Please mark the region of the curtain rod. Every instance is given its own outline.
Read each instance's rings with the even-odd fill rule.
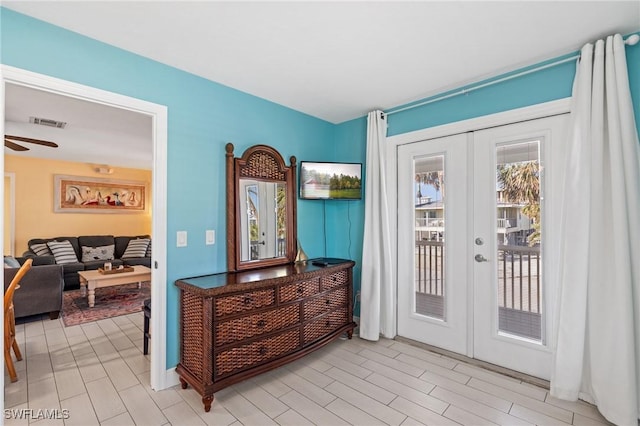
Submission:
[[[553,62],[505,77],[465,89],[464,89],[445,95],[413,104],[397,109],[388,112],[384,112],[385,115],[390,115],[433,103],[453,97],[467,94],[476,90],[490,86],[526,75],[563,64],[580,58],[579,54],[564,59]],[[637,34],[633,34],[624,41],[625,44],[632,46],[636,44],[640,41],[640,36]]]

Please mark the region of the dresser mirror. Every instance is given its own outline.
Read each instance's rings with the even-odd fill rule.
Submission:
[[[297,238],[296,213],[296,158],[292,156],[288,167],[277,150],[265,145],[256,145],[247,149],[241,157],[234,157],[234,146],[230,143],[226,145],[227,189],[227,266],[229,271],[238,271],[294,262]]]

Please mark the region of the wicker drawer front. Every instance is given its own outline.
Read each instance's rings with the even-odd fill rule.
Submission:
[[[299,329],[295,329],[290,331],[245,345],[239,346],[216,354],[215,359],[215,367],[214,380],[220,377],[257,365],[293,351],[300,347],[300,340]]]
[[[334,310],[347,304],[347,287],[343,287],[327,293],[323,295],[304,302],[304,320],[308,320],[327,312]]]
[[[304,344],[312,343],[314,341],[332,331],[347,323],[347,307],[341,308],[326,315],[305,325],[303,329],[303,334]]]
[[[215,315],[217,318],[228,315],[244,312],[258,308],[270,306],[275,304],[275,291],[272,287],[268,289],[243,293],[222,297],[215,298]]]
[[[324,276],[321,277],[321,289],[322,291],[342,285],[347,284],[348,280],[348,271],[344,270],[330,275]]]
[[[211,327],[211,318],[206,316],[203,321],[203,313],[205,310],[207,301],[209,309],[211,301],[181,290],[182,335],[181,354],[181,362],[193,375],[199,379],[203,379],[206,375],[204,372],[205,367],[203,363],[205,349],[202,344],[203,334],[208,327]]]
[[[218,323],[215,327],[215,345],[220,346],[238,341],[287,327],[299,323],[300,318],[299,311],[299,304],[295,304],[265,312]]]
[[[319,281],[317,278],[313,280],[305,281],[296,283],[284,285],[280,287],[279,292],[280,302],[282,303],[309,297],[319,292]]]

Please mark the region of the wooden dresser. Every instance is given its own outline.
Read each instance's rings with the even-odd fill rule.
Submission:
[[[350,339],[356,325],[353,321],[353,290],[352,269],[355,263],[346,259],[337,263],[322,267],[310,263],[281,265],[239,272],[217,274],[175,281],[180,290],[180,320],[181,330],[180,361],[176,369],[183,388],[191,384],[202,396],[205,411],[209,411],[216,391],[245,379],[278,367],[301,357],[346,333]]]

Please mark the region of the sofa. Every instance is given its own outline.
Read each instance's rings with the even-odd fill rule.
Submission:
[[[14,295],[14,310],[16,318],[48,313],[51,319],[58,318],[62,305],[63,285],[63,267],[54,263],[53,257],[42,256],[34,259],[32,266],[22,279],[19,286]],[[4,267],[4,281],[5,291],[18,271],[19,267],[11,268]],[[15,258],[21,266],[27,258]]]
[[[107,262],[111,263],[112,267],[141,265],[151,267],[151,239],[149,235],[129,236],[95,235],[88,236],[68,237],[60,237],[44,239],[35,238],[28,241],[29,249],[22,256],[27,257],[38,258],[47,257],[63,267],[64,291],[80,288],[80,283],[78,271],[95,270],[103,266]],[[68,241],[73,251],[69,250],[64,255],[56,249],[62,245],[69,245],[64,241]],[[148,239],[148,244],[141,250],[131,250],[134,244],[141,243]]]

